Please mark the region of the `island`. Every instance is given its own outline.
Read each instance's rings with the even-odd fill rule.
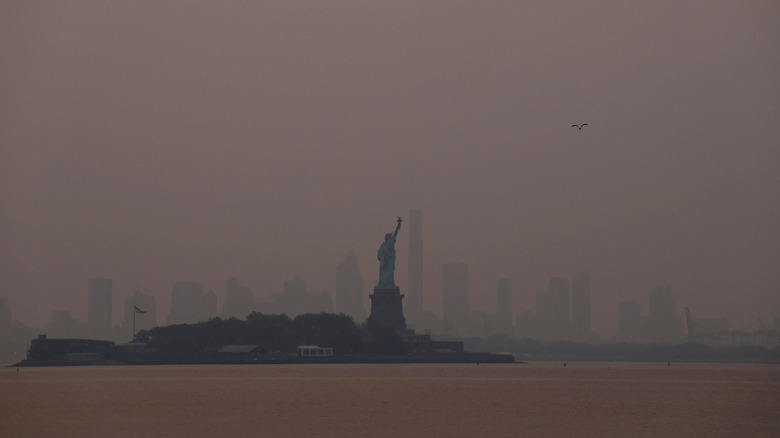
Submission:
[[[49,339],[44,334],[31,341],[27,359],[13,366],[140,364],[280,363],[515,363],[513,354],[495,354],[484,352],[466,352],[462,341],[434,341],[429,334],[419,334],[406,326],[402,303],[404,296],[394,282],[396,254],[394,246],[403,219],[399,216],[394,232],[386,234],[377,256],[380,265],[378,282],[371,295],[371,314],[365,322],[357,324],[348,315],[325,313],[296,315],[293,319],[284,314],[267,314],[252,312],[245,320],[214,318],[194,324],[179,324],[157,327],[134,334],[131,342],[120,344],[105,340],[77,339]]]

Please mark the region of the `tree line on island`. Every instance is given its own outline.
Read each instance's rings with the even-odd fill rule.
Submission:
[[[391,327],[381,326],[368,322],[358,325],[348,315],[327,313],[303,314],[291,318],[285,314],[263,314],[259,312],[253,312],[244,320],[234,318],[224,319],[216,317],[200,323],[162,326],[140,331],[135,338],[135,342],[145,342],[147,348],[163,352],[186,354],[196,354],[205,350],[231,345],[257,345],[264,353],[279,352],[295,352],[300,345],[313,345],[332,348],[335,355],[391,355],[406,354],[407,346],[401,336]]]

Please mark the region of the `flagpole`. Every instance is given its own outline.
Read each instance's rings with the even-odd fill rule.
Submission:
[[[148,313],[134,305],[133,310],[133,338],[131,342],[135,340],[136,330],[136,315],[140,313]]]

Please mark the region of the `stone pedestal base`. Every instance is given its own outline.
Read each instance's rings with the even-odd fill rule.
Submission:
[[[371,302],[371,313],[369,319],[369,323],[373,323],[378,325],[394,327],[400,334],[406,333],[407,331],[402,302],[404,295],[400,293],[399,289],[379,288],[375,288],[373,294],[369,295]]]

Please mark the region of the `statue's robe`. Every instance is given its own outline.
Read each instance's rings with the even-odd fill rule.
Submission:
[[[392,237],[381,244],[378,250],[378,259],[380,263],[379,288],[395,288],[394,280],[394,276],[396,253],[394,246],[396,239]]]

